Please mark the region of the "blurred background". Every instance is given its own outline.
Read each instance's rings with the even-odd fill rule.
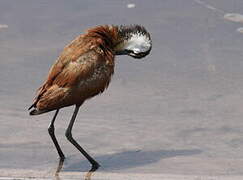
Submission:
[[[143,0],[91,0],[87,1],[81,0],[41,0],[37,1],[25,0],[0,0],[0,153],[0,170],[1,174],[18,169],[28,169],[49,172],[55,168],[58,161],[56,151],[47,131],[53,112],[35,117],[29,117],[27,109],[31,104],[37,88],[42,84],[51,66],[65,46],[78,35],[93,26],[105,24],[143,24],[151,34],[153,42],[153,48],[151,54],[142,60],[135,60],[127,56],[116,57],[116,65],[115,74],[109,87],[103,94],[86,102],[81,108],[74,126],[73,135],[76,139],[102,166],[98,171],[107,172],[192,174],[238,175],[243,173],[243,120],[243,80],[243,37],[241,26],[243,27],[243,1],[239,0],[153,0],[149,1]],[[64,164],[64,171],[85,171],[89,170],[89,164],[66,139],[64,134],[74,108],[70,107],[61,110],[56,121],[56,135],[67,158]]]

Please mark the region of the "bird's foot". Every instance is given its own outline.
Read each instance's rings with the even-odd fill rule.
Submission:
[[[93,172],[97,170],[100,166],[100,164],[96,162],[92,162],[92,166],[90,172]]]
[[[91,163],[92,165],[91,169],[87,172],[85,176],[85,180],[91,180],[91,178],[92,174],[101,166],[95,161]]]

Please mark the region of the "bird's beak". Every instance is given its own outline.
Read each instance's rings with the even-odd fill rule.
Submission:
[[[127,50],[124,50],[116,52],[116,55],[127,55],[128,53],[128,51]]]

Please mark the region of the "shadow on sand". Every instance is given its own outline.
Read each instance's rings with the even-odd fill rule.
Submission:
[[[101,166],[98,171],[103,171],[120,170],[137,167],[157,162],[161,159],[169,158],[179,156],[189,156],[197,154],[200,154],[202,151],[198,149],[184,149],[182,150],[168,150],[146,151],[129,151],[112,154],[99,156],[95,157],[95,158],[99,163],[100,161]],[[66,165],[65,166],[62,171],[74,171],[85,172],[89,171],[89,166],[88,168],[89,163],[85,160],[81,160],[77,162],[73,162],[72,164]]]

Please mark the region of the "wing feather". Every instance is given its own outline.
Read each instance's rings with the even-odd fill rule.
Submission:
[[[72,87],[76,85],[81,81],[85,81],[88,78],[93,74],[96,67],[97,67],[105,61],[104,53],[97,43],[96,44],[97,40],[90,39],[84,38],[80,36],[73,41],[70,45],[66,46],[61,54],[57,60],[53,65],[49,71],[47,79],[44,83],[39,89],[33,105],[29,109],[36,106],[36,105],[40,99],[48,99],[48,96],[53,95],[55,91],[52,89],[59,88]],[[62,96],[61,92],[58,91],[57,95]]]

